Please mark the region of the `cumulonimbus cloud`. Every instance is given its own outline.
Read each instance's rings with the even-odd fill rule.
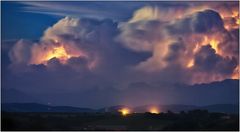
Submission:
[[[39,42],[33,43],[22,40],[16,43],[9,54],[13,64],[39,65],[43,65],[47,68],[54,69],[61,67],[69,68],[76,71],[87,71],[98,72],[99,67],[103,68],[107,66],[105,71],[111,71],[111,65],[114,70],[108,75],[110,79],[116,71],[125,69],[120,66],[116,69],[118,62],[126,63],[123,57],[119,57],[120,53],[120,47],[131,51],[128,52],[146,53],[150,53],[152,56],[133,65],[127,65],[131,67],[122,73],[130,72],[124,76],[129,76],[129,74],[139,74],[151,76],[152,73],[156,78],[168,75],[169,79],[174,78],[180,74],[184,73],[183,81],[187,83],[197,83],[208,82],[230,78],[238,78],[236,74],[238,70],[239,57],[238,52],[238,37],[239,33],[236,26],[239,13],[236,15],[236,8],[232,7],[230,12],[226,11],[222,6],[214,5],[209,5],[182,7],[177,8],[173,11],[160,8],[156,6],[149,6],[143,7],[133,13],[132,18],[125,22],[121,22],[117,23],[107,19],[103,20],[99,20],[83,18],[76,18],[66,17],[60,20],[55,24],[47,29]]]
[[[101,49],[103,49],[105,43],[109,43],[110,35],[113,31],[114,23],[110,20],[105,20],[101,21],[90,19],[81,19],[75,18],[65,17],[51,27],[50,27],[45,31],[43,36],[40,41],[36,43],[26,42],[25,40],[21,40],[15,44],[10,53],[10,56],[13,63],[24,63],[28,65],[37,65],[42,64],[46,65],[51,64],[49,61],[55,58],[55,60],[60,62],[60,64],[64,65],[68,65],[71,67],[75,67],[76,70],[76,64],[80,64],[79,62],[85,62],[80,65],[85,65],[86,69],[94,69],[99,62]]]
[[[231,18],[236,24],[238,19],[235,14],[238,12],[235,8],[230,8],[230,13],[223,10],[221,6],[212,5],[206,6],[198,7],[192,7],[188,9],[176,9],[176,14],[172,13],[170,19],[165,19],[163,12],[170,13],[155,7],[144,7],[135,12],[132,18],[127,22],[120,25],[121,34],[118,36],[118,40],[122,42],[127,48],[137,52],[151,52],[153,56],[135,66],[135,70],[146,72],[151,74],[155,72],[165,71],[174,65],[181,67],[178,70],[186,71],[186,75],[189,75],[189,83],[198,83],[209,82],[218,80],[222,80],[226,78],[236,78],[235,73],[238,68],[239,59],[238,50],[238,37],[239,33],[237,30],[236,26],[230,24],[225,20]],[[177,12],[183,12],[182,15]],[[233,48],[225,48],[227,47],[235,47]],[[228,51],[231,49],[236,51]],[[172,71],[176,71],[176,69],[172,69]]]

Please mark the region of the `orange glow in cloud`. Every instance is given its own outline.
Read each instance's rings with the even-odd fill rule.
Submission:
[[[130,109],[128,108],[123,108],[118,111],[121,112],[122,115],[125,116],[129,114],[130,114]]]
[[[188,62],[187,67],[188,68],[190,68],[194,66],[194,60],[192,59]]]
[[[94,58],[91,58],[87,52],[80,49],[71,45],[63,44],[59,41],[58,40],[54,40],[54,43],[50,45],[44,44],[45,43],[39,44],[35,44],[32,49],[32,57],[29,63],[30,64],[43,64],[47,66],[48,64],[47,62],[52,59],[55,58],[62,64],[66,64],[70,58],[75,57],[79,57],[83,58],[87,60],[87,65],[86,65],[89,70],[93,70],[97,65],[99,63],[99,59],[96,55]]]
[[[219,53],[218,47],[219,41],[215,39],[211,39],[213,40],[209,40],[211,41],[209,42],[211,46],[216,52],[217,53]]]
[[[231,78],[234,79],[239,79],[239,64],[234,70],[234,71]]]
[[[214,49],[217,56],[228,59],[228,57],[233,57],[232,53],[228,52],[224,44],[228,41],[225,37],[233,36],[227,33],[235,29],[239,29],[239,25],[240,21],[238,8],[225,8],[225,6],[218,6],[211,4],[206,4],[198,6],[193,6],[188,9],[184,9],[179,8],[176,13],[166,12],[162,13],[161,9],[156,8],[148,6],[137,11],[129,22],[135,22],[143,20],[158,20],[173,23],[179,21],[176,19],[182,19],[190,17],[195,15],[195,13],[209,9],[214,11],[218,13],[222,19],[223,25],[216,27],[212,27],[208,32],[197,34],[199,33],[192,33],[191,35],[182,37],[181,38],[186,45],[183,53],[179,54],[179,58],[181,58],[174,62],[170,61],[165,61],[164,58],[168,56],[171,51],[168,46],[173,43],[177,38],[173,38],[175,36],[167,35],[161,39],[163,40],[154,42],[153,50],[152,51],[153,55],[145,61],[139,63],[136,67],[136,69],[141,70],[148,72],[152,72],[163,69],[166,67],[176,63],[179,64],[188,70],[192,70],[194,78],[192,82],[200,82],[202,83],[212,81],[217,81],[222,80],[226,78],[239,78],[238,70],[235,69],[233,74],[225,75],[206,73],[196,73],[197,69],[194,68],[197,66],[195,59],[196,55],[203,46],[210,45],[212,49]],[[235,44],[235,36],[231,40]],[[163,16],[167,16],[166,20]],[[165,15],[169,13],[172,15]],[[168,19],[168,16],[172,17]]]
[[[210,44],[212,48],[216,51],[216,53],[221,55],[220,51],[218,47],[219,43],[218,37],[216,36],[213,37],[209,36],[204,36],[204,39],[202,43],[201,42],[201,46],[205,45]]]
[[[234,18],[238,17],[239,16],[239,12],[237,11],[233,11],[231,16]]]
[[[64,47],[62,46],[58,46],[60,47],[55,47],[49,52],[48,53],[44,59],[44,60],[48,61],[47,60],[53,59],[51,58],[56,58],[60,60],[61,63],[66,63],[66,62],[70,57],[71,59],[71,55],[67,54],[67,53]]]
[[[58,59],[60,63],[65,64],[68,62],[66,61],[72,57],[83,57],[88,58],[87,54],[75,47],[72,47],[68,45],[65,45],[60,42],[56,39],[54,39],[54,43],[50,45],[42,44],[38,44],[34,45],[32,49],[32,53],[33,55],[31,59],[30,64],[42,64],[47,65],[47,61],[48,61],[54,58]],[[93,65],[92,67],[94,67]]]
[[[60,46],[56,46],[48,49],[50,50],[47,51],[40,54],[43,54],[39,56],[41,57],[35,58],[38,60],[35,62],[38,62],[38,64],[42,64],[46,65],[46,62],[50,60],[51,59],[56,58],[61,62],[59,63],[66,64],[67,60],[71,58],[72,57],[81,57],[79,56],[87,57],[86,55],[79,51],[77,52],[79,53],[68,53],[66,49],[63,45],[58,45]]]
[[[216,52],[216,54],[223,55],[219,47],[218,46],[220,42],[220,40],[218,40],[219,36],[215,35],[216,36],[212,36],[208,35],[210,36],[204,35],[206,36],[201,36],[199,37],[203,39],[202,40],[196,43],[192,50],[192,54],[194,55],[195,54],[199,51],[202,46],[207,45],[209,44]],[[191,57],[187,59],[186,64],[186,68],[190,68],[194,66],[194,59],[195,58]]]
[[[238,20],[237,18],[236,24],[240,25],[240,17]]]
[[[234,10],[235,9],[229,9],[233,11],[226,11],[218,10],[221,12],[219,12],[221,16],[222,20],[223,18],[224,24],[225,29],[230,30],[239,28],[240,21],[239,17],[239,13],[238,9]],[[233,23],[231,22],[232,20],[233,18],[235,22]]]
[[[199,44],[196,44],[195,48],[193,49],[193,53],[196,53],[200,48]]]

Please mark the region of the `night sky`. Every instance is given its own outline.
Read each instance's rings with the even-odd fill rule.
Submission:
[[[238,102],[239,91],[238,84],[231,82],[239,78],[239,2],[1,2],[2,21],[1,40],[1,66],[2,74],[1,78],[2,96],[2,102],[35,102],[56,105],[64,105],[97,108],[120,104],[133,106],[149,104],[183,104],[200,105],[229,103],[233,104]]]

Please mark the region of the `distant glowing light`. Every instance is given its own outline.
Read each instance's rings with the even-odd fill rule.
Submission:
[[[125,116],[129,114],[130,114],[130,109],[128,108],[123,108],[118,111],[121,112],[122,115]]]
[[[158,108],[156,107],[151,107],[149,110],[150,113],[155,114],[159,114],[160,112]]]

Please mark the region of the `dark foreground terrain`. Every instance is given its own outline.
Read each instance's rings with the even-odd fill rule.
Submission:
[[[1,121],[2,130],[239,130],[239,120],[238,115],[219,113],[210,113],[204,110],[191,110],[193,111],[186,112],[174,113],[170,112],[157,114],[145,113],[135,113],[124,116],[119,113],[55,113],[30,113],[2,112],[2,116]]]

